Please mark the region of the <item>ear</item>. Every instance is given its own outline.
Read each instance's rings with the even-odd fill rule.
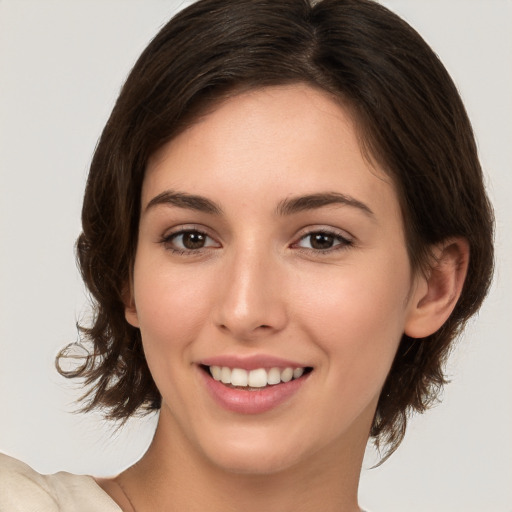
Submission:
[[[133,287],[131,280],[123,287],[122,296],[123,301],[125,308],[125,318],[129,324],[136,328],[140,328],[137,311],[134,298]]]
[[[447,320],[455,307],[463,288],[469,261],[469,244],[463,237],[448,240],[433,248],[430,267],[424,275],[419,275],[417,284],[410,302],[410,308],[405,327],[405,334],[413,338],[424,338],[436,332]]]

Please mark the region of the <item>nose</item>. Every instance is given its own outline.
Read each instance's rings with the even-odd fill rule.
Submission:
[[[217,302],[215,308],[215,322],[219,329],[229,334],[236,339],[248,341],[258,339],[264,336],[274,334],[284,329],[288,321],[286,295],[283,285],[283,266],[278,257],[267,250],[252,247],[237,253],[225,261],[224,274],[219,276]]]

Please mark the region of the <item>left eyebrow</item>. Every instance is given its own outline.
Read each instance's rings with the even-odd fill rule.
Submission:
[[[329,192],[325,193],[319,193],[296,197],[288,198],[280,202],[276,209],[277,214],[285,216],[303,211],[316,209],[332,205],[338,204],[355,208],[360,210],[372,219],[375,219],[375,214],[366,204],[350,196],[335,192]]]

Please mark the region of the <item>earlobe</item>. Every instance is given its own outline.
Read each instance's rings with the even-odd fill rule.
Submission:
[[[131,283],[128,283],[123,291],[123,301],[125,308],[125,318],[129,324],[134,327],[139,328],[139,324],[137,311],[135,303],[133,291],[133,287]]]
[[[467,241],[462,238],[450,239],[435,247],[432,253],[432,261],[426,275],[418,277],[420,281],[416,288],[410,303],[411,308],[405,326],[405,334],[413,338],[424,338],[436,332],[447,320],[455,307],[463,288],[469,261],[469,246]]]
[[[134,327],[139,328],[139,324],[137,312],[135,305],[131,306],[125,306],[125,317],[128,323]]]

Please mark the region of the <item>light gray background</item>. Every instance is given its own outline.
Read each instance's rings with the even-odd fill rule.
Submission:
[[[52,360],[60,347],[76,339],[75,320],[87,314],[87,301],[74,263],[73,244],[78,233],[82,191],[92,151],[120,87],[135,59],[158,29],[182,3],[176,0],[0,0],[0,450],[25,460],[42,473],[63,470],[104,475],[115,473],[140,456],[150,439],[155,419],[131,422],[125,430],[115,433],[98,415],[71,415],[72,402],[81,392],[55,373]],[[399,451],[381,468],[363,471],[360,495],[362,505],[375,512],[418,511],[455,512],[512,511],[512,371],[512,234],[511,175],[512,153],[512,2],[508,0],[382,0],[416,27],[441,57],[460,88],[474,125],[490,193],[496,208],[498,265],[493,289],[478,319],[472,323],[450,362],[449,373],[454,381],[446,390],[443,403],[423,417],[414,419]],[[375,459],[371,451],[364,466],[369,467]]]

